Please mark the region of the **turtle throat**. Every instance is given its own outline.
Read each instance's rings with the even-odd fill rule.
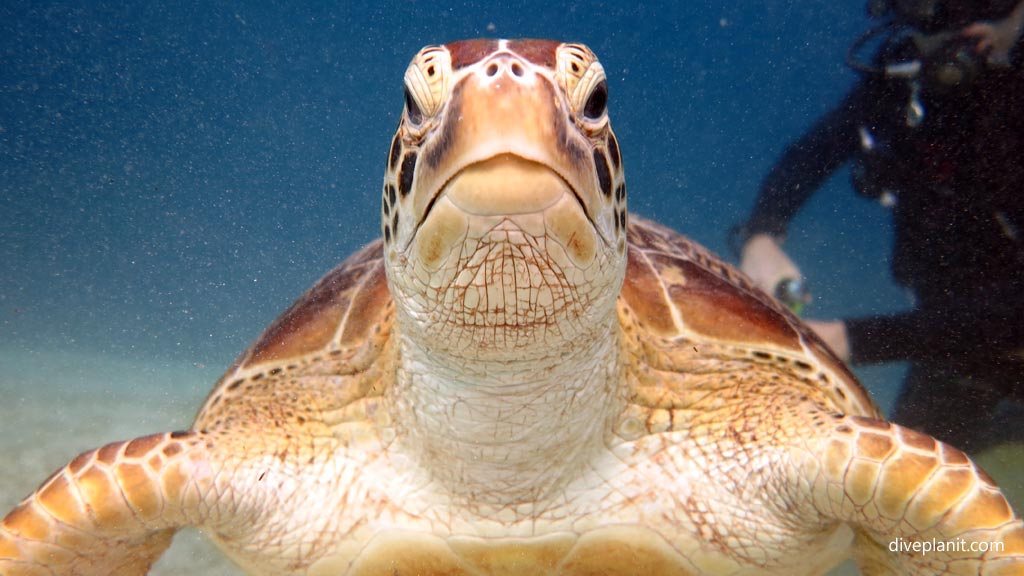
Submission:
[[[405,451],[431,479],[433,485],[468,502],[502,507],[511,502],[523,506],[561,506],[561,498],[571,497],[573,484],[588,476],[597,458],[606,453],[606,434],[625,401],[619,397],[618,326],[606,320],[594,326],[594,334],[555,355],[504,363],[456,361],[433,353],[431,347],[400,334],[400,357],[392,404]]]

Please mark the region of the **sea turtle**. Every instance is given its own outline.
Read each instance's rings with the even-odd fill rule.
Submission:
[[[382,239],[363,248],[318,282],[265,332],[216,385],[189,431],[155,434],[85,452],[56,473],[3,520],[0,540],[1,574],[144,574],[181,526],[197,525],[242,567],[253,574],[392,575],[569,574],[820,574],[851,553],[867,574],[1024,574],[1024,527],[993,483],[961,452],[920,433],[888,423],[856,380],[800,321],[726,264],[670,229],[627,214],[622,159],[608,120],[606,74],[588,47],[551,41],[485,39],[425,47],[405,74],[405,110],[388,155],[382,207]]]

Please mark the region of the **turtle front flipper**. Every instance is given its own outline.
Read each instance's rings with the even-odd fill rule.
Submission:
[[[962,452],[921,433],[887,422],[865,417],[836,415],[818,420],[825,435],[812,434],[810,460],[803,464],[804,478],[813,482],[813,504],[818,514],[851,524],[857,533],[854,554],[864,574],[949,574],[1024,575],[1024,526],[993,481]]]
[[[141,437],[130,441],[113,443],[82,454],[54,474],[0,522],[0,574],[5,576],[52,575],[144,575],[170,544],[174,532],[183,526],[202,523],[201,499],[210,493],[214,475],[208,462],[206,441],[197,433],[174,432]]]

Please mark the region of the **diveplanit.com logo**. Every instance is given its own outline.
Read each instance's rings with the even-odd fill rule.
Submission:
[[[968,541],[962,538],[947,540],[934,539],[928,540],[906,540],[902,538],[897,538],[889,543],[888,550],[894,553],[915,553],[925,555],[933,552],[944,553],[974,553],[1003,552],[1005,543],[1000,541]]]

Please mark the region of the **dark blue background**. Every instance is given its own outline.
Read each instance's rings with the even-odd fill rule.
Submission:
[[[840,98],[856,77],[842,63],[846,47],[868,23],[862,3],[820,0],[706,3],[524,3],[505,9],[491,3],[357,2],[318,8],[296,3],[257,6],[249,3],[38,3],[0,6],[0,281],[0,344],[31,350],[71,349],[226,366],[260,330],[323,273],[377,234],[380,184],[388,145],[402,109],[402,77],[408,61],[422,45],[470,37],[545,37],[583,42],[595,49],[609,74],[611,114],[625,161],[632,211],[655,217],[724,255],[726,231],[749,211],[760,180],[783,147]],[[881,207],[853,195],[844,171],[828,185],[794,223],[788,247],[810,279],[817,300],[807,314],[827,318],[904,307],[910,303],[888,280],[889,217]],[[870,381],[897,383],[899,372],[865,373]]]

